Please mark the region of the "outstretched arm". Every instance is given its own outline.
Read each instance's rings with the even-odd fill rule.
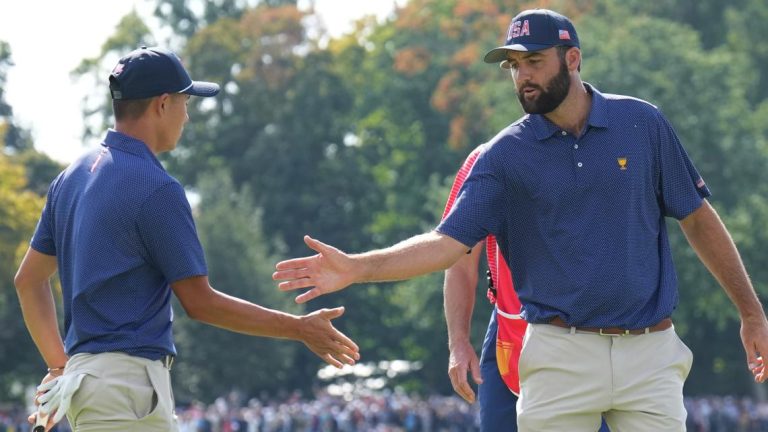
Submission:
[[[308,236],[304,237],[305,243],[319,254],[311,256],[283,261],[277,264],[273,279],[279,281],[279,288],[284,291],[311,287],[312,289],[296,297],[297,303],[303,303],[321,295],[340,290],[353,283],[390,281],[407,279],[447,268],[468,251],[466,246],[448,236],[433,231],[428,233],[417,235],[388,248],[352,255],[347,254],[334,247],[323,243]]]
[[[471,374],[474,381],[478,384],[482,383],[478,356],[471,344],[470,338],[471,318],[475,301],[475,292],[477,288],[479,260],[485,242],[481,241],[473,249],[471,253],[462,257],[445,272],[444,291],[444,305],[449,341],[449,367],[448,371],[452,386],[456,393],[470,403],[475,402],[475,394],[467,381],[467,373]]]
[[[212,288],[206,276],[197,276],[175,282],[171,286],[182,305],[191,318],[228,330],[249,335],[291,339],[301,341],[313,352],[326,362],[340,369],[345,364],[354,364],[359,358],[359,348],[355,343],[332,325],[331,320],[337,318],[343,314],[345,308],[323,309],[301,316],[294,315],[262,307],[253,303],[222,293]]]
[[[701,207],[681,221],[680,225],[688,241],[703,263],[717,280],[737,308],[741,319],[741,337],[746,353],[748,366],[754,375],[757,382],[763,382],[767,377],[763,357],[768,356],[768,323],[762,306],[751,283],[736,247],[730,235],[714,209],[705,199]]]

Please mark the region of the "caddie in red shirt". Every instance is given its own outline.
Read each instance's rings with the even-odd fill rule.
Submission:
[[[479,384],[478,391],[480,406],[481,430],[495,431],[508,430],[516,431],[516,405],[519,388],[518,360],[527,323],[520,318],[520,303],[514,290],[511,274],[507,265],[497,252],[497,244],[494,236],[488,236],[485,241],[479,242],[472,251],[446,270],[444,286],[446,320],[448,328],[450,356],[449,363],[449,374],[453,388],[462,397],[470,403],[475,402],[475,395],[467,380],[467,372],[471,373],[475,382]],[[477,286],[479,259],[485,245],[489,271],[489,281],[488,298],[495,307],[492,313],[483,344],[481,357],[479,361],[469,337],[470,323],[475,300],[474,290]],[[455,199],[483,146],[479,146],[469,155],[455,178],[443,216],[447,215],[453,205]]]
[[[475,394],[467,380],[467,373],[471,373],[473,379],[478,385],[478,396],[480,408],[480,431],[502,431],[517,432],[517,416],[516,405],[520,391],[518,363],[527,323],[520,315],[521,304],[515,291],[511,271],[499,252],[495,237],[491,234],[485,240],[478,243],[472,251],[446,270],[444,283],[445,311],[448,330],[450,355],[449,362],[449,375],[454,390],[469,403],[475,403]],[[483,247],[485,247],[489,273],[487,298],[494,306],[485,336],[479,361],[471,344],[469,334],[475,297],[474,290],[477,285],[479,262]],[[479,155],[486,145],[481,145],[470,153],[455,177],[442,218],[449,213],[458,194]],[[602,421],[600,432],[609,432],[607,425]]]

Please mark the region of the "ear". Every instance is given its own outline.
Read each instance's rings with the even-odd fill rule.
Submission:
[[[170,94],[166,93],[157,97],[155,101],[156,105],[157,114],[162,116],[166,112],[170,106],[171,102],[171,98]]]
[[[579,47],[571,47],[566,53],[565,58],[567,66],[569,71],[575,71],[579,68],[581,61],[581,53]]]

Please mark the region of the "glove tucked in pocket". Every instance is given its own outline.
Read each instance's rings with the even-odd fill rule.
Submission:
[[[65,374],[38,386],[37,391],[44,393],[37,398],[40,403],[39,411],[43,414],[49,414],[56,412],[53,419],[54,423],[58,423],[65,415],[71,404],[72,397],[80,386],[82,380],[86,375],[84,372],[79,374]]]

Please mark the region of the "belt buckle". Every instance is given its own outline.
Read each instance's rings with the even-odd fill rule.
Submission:
[[[605,333],[603,328],[599,328],[599,335],[604,336],[615,337],[619,337],[629,335],[631,334],[629,329],[622,330],[624,331],[620,333]]]

